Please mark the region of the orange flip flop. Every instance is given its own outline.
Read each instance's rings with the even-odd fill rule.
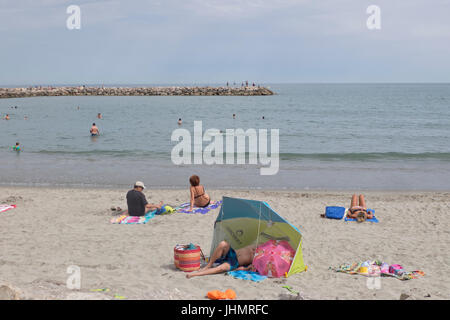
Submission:
[[[225,292],[225,296],[226,295],[228,299],[236,299],[236,293],[235,291],[231,289],[227,289]]]
[[[236,293],[232,289],[228,289],[224,292],[217,290],[210,291],[207,293],[207,297],[212,300],[216,300],[235,299],[236,297]]]

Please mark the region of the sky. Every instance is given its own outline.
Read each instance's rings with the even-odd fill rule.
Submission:
[[[450,0],[206,0],[22,0],[0,0],[0,85],[97,84],[206,84],[247,81],[259,83],[274,83],[445,82],[450,82]],[[79,5],[81,12],[80,29],[68,30],[66,22],[70,15],[66,12],[69,5]],[[370,30],[366,23],[370,15],[366,11],[371,4],[380,7],[381,29]]]

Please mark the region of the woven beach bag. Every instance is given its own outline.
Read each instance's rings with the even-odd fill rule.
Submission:
[[[200,269],[201,264],[201,260],[203,256],[200,246],[195,246],[195,249],[189,249],[190,245],[178,245],[174,247],[174,263],[177,268],[185,272],[191,272]]]

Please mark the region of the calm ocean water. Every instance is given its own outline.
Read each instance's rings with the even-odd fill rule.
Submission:
[[[450,84],[284,84],[269,86],[278,94],[265,97],[47,97],[0,100],[0,111],[2,119],[8,113],[12,120],[0,120],[0,185],[38,185],[128,187],[136,180],[142,180],[151,188],[176,188],[188,186],[188,176],[198,173],[208,188],[319,189],[357,189],[450,190]],[[177,119],[183,118],[183,127],[193,133],[193,120],[202,120],[204,129],[215,128],[222,130],[235,128],[280,129],[280,170],[276,176],[260,176],[259,165],[190,165],[176,166],[171,162],[170,153],[176,143],[171,141],[172,131],[178,128]],[[93,122],[97,123],[102,134],[96,139],[90,138],[89,129]],[[10,150],[17,140],[21,143],[23,150],[19,154]],[[95,118],[99,112],[104,116],[101,120]]]

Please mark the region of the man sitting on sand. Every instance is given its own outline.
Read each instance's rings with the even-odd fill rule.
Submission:
[[[161,201],[158,205],[154,204],[150,204],[148,203],[144,194],[142,191],[146,188],[143,182],[137,181],[135,184],[133,189],[129,191],[126,196],[127,200],[128,210],[128,214],[131,216],[144,216],[147,212],[152,211],[157,209],[161,209],[163,202]]]
[[[252,245],[239,249],[235,251],[230,245],[227,241],[221,241],[216,248],[213,253],[208,264],[203,268],[196,272],[191,273],[186,275],[187,278],[191,278],[197,276],[216,274],[230,271],[235,270],[248,270],[252,269],[252,264],[256,249],[256,245]],[[219,263],[219,265],[215,267],[212,267],[214,263]]]
[[[367,210],[366,204],[365,202],[364,195],[359,195],[359,206],[358,203],[358,198],[356,194],[355,193],[352,197],[350,208],[347,217],[356,219],[358,222],[362,222],[368,219],[372,219],[373,218],[373,214]]]

